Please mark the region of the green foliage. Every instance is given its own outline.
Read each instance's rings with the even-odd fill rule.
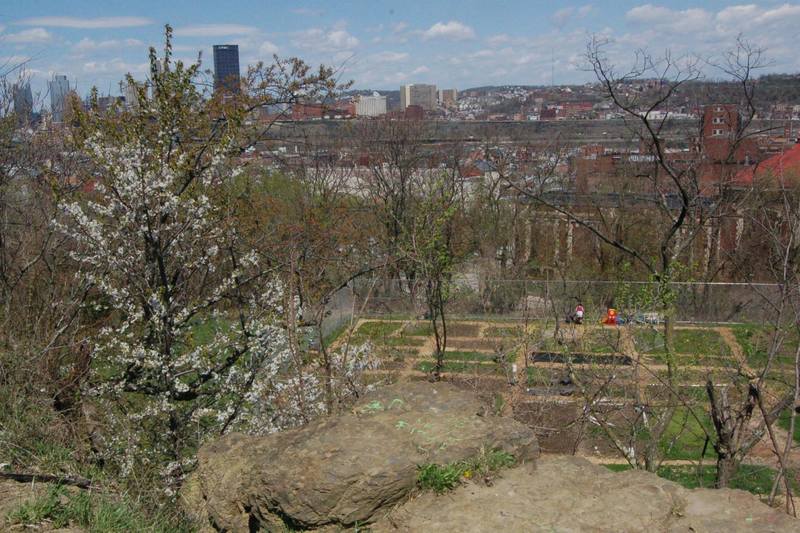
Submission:
[[[488,451],[484,450],[477,456],[469,460],[450,463],[446,465],[426,464],[418,467],[417,484],[422,490],[431,490],[437,493],[442,493],[453,489],[459,485],[464,479],[481,478],[489,477],[501,469],[513,466],[516,462],[514,456],[502,450],[496,450]]]
[[[431,490],[437,493],[442,493],[451,490],[460,484],[461,478],[465,468],[459,463],[454,463],[447,465],[428,464],[418,467],[417,484],[424,490]]]
[[[128,532],[139,531],[176,533],[189,530],[188,524],[184,523],[180,517],[170,516],[162,512],[150,515],[137,506],[128,501],[86,491],[69,491],[64,486],[53,485],[42,496],[26,502],[8,514],[8,519],[11,524],[35,527],[45,521],[54,528],[79,527],[91,533]]]
[[[688,489],[705,487],[710,488],[715,486],[716,478],[716,466],[712,465],[697,466],[691,465],[667,465],[659,468],[657,472],[658,476],[675,482]],[[749,465],[745,464],[738,467],[736,475],[732,479],[729,488],[743,490],[759,495],[765,495],[770,493],[775,474],[775,470],[757,465]],[[623,472],[631,469],[630,465],[624,464],[609,464],[604,466],[613,472]],[[796,490],[798,485],[795,481],[794,485]]]

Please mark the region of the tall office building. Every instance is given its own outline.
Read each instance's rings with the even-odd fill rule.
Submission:
[[[359,116],[378,116],[386,114],[387,110],[386,96],[381,96],[378,92],[373,92],[372,96],[358,96],[355,103],[356,115]]]
[[[139,108],[143,103],[142,98],[147,99],[147,82],[135,82],[129,83],[127,79],[125,79],[120,82],[120,91],[124,99],[124,105],[127,110],[134,110]]]
[[[30,124],[32,119],[33,109],[33,99],[30,86],[27,82],[23,84],[21,83],[15,84],[12,88],[12,95],[15,113],[18,126],[22,127]]]
[[[439,104],[444,107],[451,108],[456,106],[457,100],[457,89],[443,89],[439,91]]]
[[[63,122],[67,104],[67,98],[70,90],[68,80],[65,75],[55,75],[53,80],[48,83],[48,87],[50,95],[50,104],[52,118],[53,122],[58,123]]]
[[[240,88],[240,77],[239,54],[238,45],[213,45],[214,74],[214,84],[215,90],[225,89],[230,92],[239,92]]]
[[[417,105],[428,111],[436,109],[437,105],[437,87],[434,85],[420,84],[402,85],[400,89],[401,109],[404,109],[410,105]]]

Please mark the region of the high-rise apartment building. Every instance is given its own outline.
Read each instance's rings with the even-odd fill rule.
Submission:
[[[402,85],[400,91],[401,108],[402,110],[411,105],[418,105],[428,112],[437,108],[437,87],[434,85],[420,84]]]
[[[65,75],[55,75],[52,81],[48,82],[48,88],[50,95],[50,107],[53,122],[60,123],[64,121],[64,115],[66,110],[68,95],[70,90],[68,80]]]
[[[219,90],[223,89],[229,92],[239,92],[240,88],[240,76],[239,53],[238,45],[213,45],[214,75],[214,84],[215,90]]]
[[[450,108],[454,107],[457,103],[457,89],[443,89],[439,91],[439,104],[444,107]]]
[[[12,96],[17,123],[20,127],[30,125],[33,112],[33,99],[31,89],[29,83],[18,83],[13,86],[12,91]]]
[[[378,116],[386,114],[387,110],[387,100],[386,96],[381,96],[379,93],[375,92],[370,96],[358,96],[355,102],[355,110],[357,116]]]

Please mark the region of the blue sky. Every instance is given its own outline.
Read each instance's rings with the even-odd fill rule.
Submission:
[[[147,46],[160,46],[164,22],[174,26],[176,56],[190,61],[202,50],[205,66],[211,65],[211,44],[239,43],[243,64],[270,59],[273,53],[340,67],[343,78],[355,80],[355,88],[397,89],[401,83],[422,82],[457,88],[494,84],[546,84],[551,82],[551,67],[557,84],[590,81],[581,57],[589,35],[600,34],[611,41],[609,55],[620,65],[630,60],[638,47],[657,52],[670,48],[674,54],[696,53],[706,57],[717,56],[731,46],[739,33],[764,48],[771,62],[768,71],[793,72],[800,70],[800,54],[796,52],[800,13],[800,3],[764,0],[759,2],[683,1],[644,2],[615,0],[553,2],[512,0],[381,1],[377,0],[273,2],[265,1],[102,0],[25,0],[0,6],[0,65],[25,61],[36,91],[55,73],[66,74],[82,95],[94,84],[104,93],[118,94],[118,83],[127,71],[142,79],[147,73]]]

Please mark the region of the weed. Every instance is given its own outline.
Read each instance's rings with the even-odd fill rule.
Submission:
[[[180,524],[173,518],[165,516],[149,516],[125,500],[113,499],[105,495],[95,494],[86,491],[70,492],[61,486],[55,485],[50,487],[46,493],[39,497],[24,503],[9,513],[7,519],[10,523],[25,526],[36,526],[44,522],[55,529],[75,526],[85,529],[91,533],[146,531],[170,533],[186,530],[186,524]]]
[[[431,490],[437,493],[442,493],[454,489],[461,483],[462,479],[486,479],[502,468],[506,468],[514,465],[516,461],[513,455],[501,450],[495,450],[489,451],[483,450],[479,455],[469,460],[450,463],[446,465],[429,464],[418,466],[417,485],[424,490]]]

